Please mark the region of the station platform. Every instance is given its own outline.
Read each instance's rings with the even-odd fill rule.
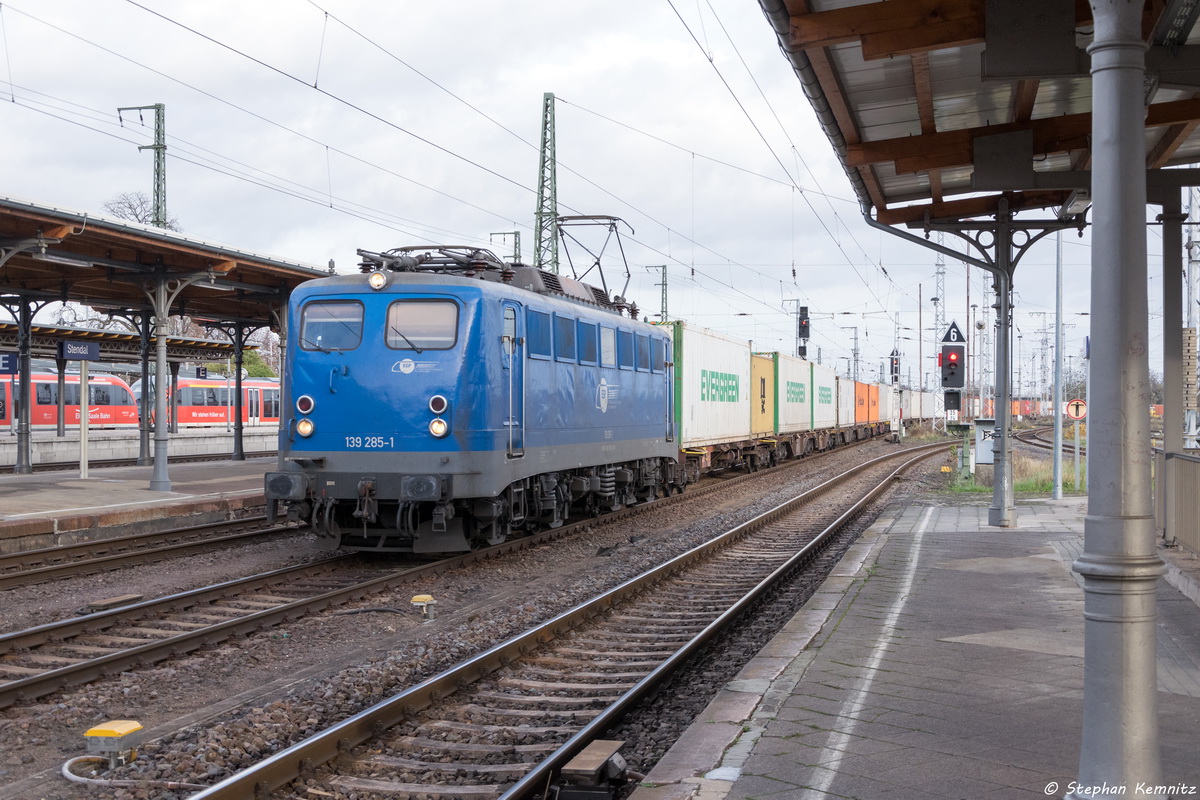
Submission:
[[[154,466],[89,468],[87,478],[80,478],[80,470],[0,475],[0,552],[9,553],[139,532],[159,530],[181,524],[207,524],[259,513],[263,506],[263,474],[276,466],[275,457],[257,457],[241,461],[223,460],[169,464],[170,491],[150,490]]]
[[[1069,567],[1082,552],[1086,499],[1018,502],[1016,528],[987,527],[988,504],[944,505],[945,499],[925,496],[879,519],[859,540],[820,589],[779,635],[730,682],[631,795],[631,800],[813,800],[828,798],[982,798],[1064,797],[1078,779],[1083,703],[1083,591]],[[1200,794],[1200,560],[1184,551],[1159,548],[1170,570],[1157,589],[1158,709],[1162,785],[1173,786],[1172,797]]]
[[[233,449],[233,432],[221,426],[183,428],[169,436],[169,451],[172,456],[231,454]],[[78,428],[67,429],[62,437],[52,430],[33,430],[30,435],[30,459],[32,464],[79,462],[81,455],[81,437]],[[88,432],[88,460],[115,459],[136,459],[140,453],[140,432],[136,429],[95,429]],[[278,431],[275,425],[244,426],[243,433],[243,452],[249,454],[273,452],[277,449]],[[17,437],[15,428],[10,426],[0,429],[0,469],[13,466],[17,459]],[[153,433],[151,431],[149,449],[153,452]]]

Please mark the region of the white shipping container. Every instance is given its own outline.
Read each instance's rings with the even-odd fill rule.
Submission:
[[[781,434],[791,433],[813,429],[813,404],[814,392],[812,384],[812,364],[801,359],[780,353],[776,360],[778,371],[776,380],[778,431]]]
[[[836,374],[833,369],[814,364],[812,368],[812,394],[815,400],[813,412],[813,428],[817,430],[832,428],[837,426],[838,422],[836,398],[837,394],[837,381]]]
[[[683,448],[750,439],[750,414],[751,352],[750,343],[678,321],[674,325],[676,392],[680,403],[680,441]]]
[[[920,418],[927,420],[933,420],[937,414],[937,402],[935,393],[931,392],[921,392],[921,407]]]
[[[879,421],[884,422],[892,422],[899,419],[900,400],[898,387],[890,384],[881,384],[879,388]]]
[[[900,398],[900,408],[903,419],[908,420],[914,418],[914,397],[918,400],[917,408],[919,416],[919,395],[912,390],[907,388],[901,389]]]
[[[855,423],[856,404],[855,383],[852,379],[838,376],[837,381],[837,427],[852,427]]]

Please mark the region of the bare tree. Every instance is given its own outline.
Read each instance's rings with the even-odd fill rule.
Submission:
[[[143,192],[124,192],[103,203],[102,208],[109,214],[120,219],[146,224],[152,224],[153,214],[153,204],[150,197]],[[167,230],[176,231],[182,230],[177,218],[169,216],[165,226]]]

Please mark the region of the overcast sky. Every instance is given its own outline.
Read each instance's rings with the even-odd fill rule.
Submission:
[[[559,213],[618,216],[626,222],[621,242],[632,273],[627,295],[652,319],[660,312],[661,265],[667,265],[668,315],[753,341],[756,350],[792,350],[796,304],[809,306],[813,333],[809,354],[846,373],[858,328],[861,378],[873,379],[898,339],[905,376],[916,380],[917,330],[923,324],[925,372],[932,372],[935,254],[869,228],[862,222],[854,195],[754,0],[611,0],[601,3],[284,0],[177,2],[152,0],[17,0],[0,5],[2,195],[94,214],[119,192],[152,192],[152,170],[153,112],[117,111],[118,107],[166,105],[168,211],[188,235],[308,265],[355,271],[357,247],[377,251],[410,244],[491,244],[497,254],[511,255],[513,239],[490,234],[519,230],[523,257],[531,262],[543,93],[555,93]],[[1054,238],[1036,245],[1017,270],[1017,321],[1025,382],[1032,380],[1033,353],[1054,316]],[[1078,355],[1087,329],[1089,240],[1064,234],[1068,354]],[[965,267],[949,261],[946,282],[947,316],[970,334],[970,304],[981,304],[986,277],[973,269],[969,302]],[[1151,311],[1161,311],[1157,229],[1151,229]],[[625,284],[615,259],[606,257],[608,286],[615,295]],[[604,230],[575,232],[593,250],[603,244]],[[1161,351],[1160,318],[1152,317],[1152,337]],[[590,265],[591,255],[573,249],[575,265]]]

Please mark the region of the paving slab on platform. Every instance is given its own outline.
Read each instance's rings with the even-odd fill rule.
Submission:
[[[945,505],[942,497],[924,497],[877,521],[789,626],[727,686],[632,795],[632,800],[816,800],[820,798],[1006,798],[1064,796],[1078,776],[1083,700],[1083,592],[1069,565],[1082,552],[1085,499],[1020,503],[1014,529],[989,528],[987,505]],[[1163,782],[1200,793],[1200,610],[1189,597],[1200,597],[1200,560],[1174,550],[1162,551],[1170,570],[1158,589],[1158,690]]]
[[[150,490],[154,466],[143,466],[88,469],[88,478],[81,478],[79,470],[0,475],[0,552],[13,552],[163,527],[185,519],[196,525],[242,516],[263,506],[263,475],[277,464],[275,458],[257,458],[240,461],[213,461],[170,464],[168,471],[170,491]]]

